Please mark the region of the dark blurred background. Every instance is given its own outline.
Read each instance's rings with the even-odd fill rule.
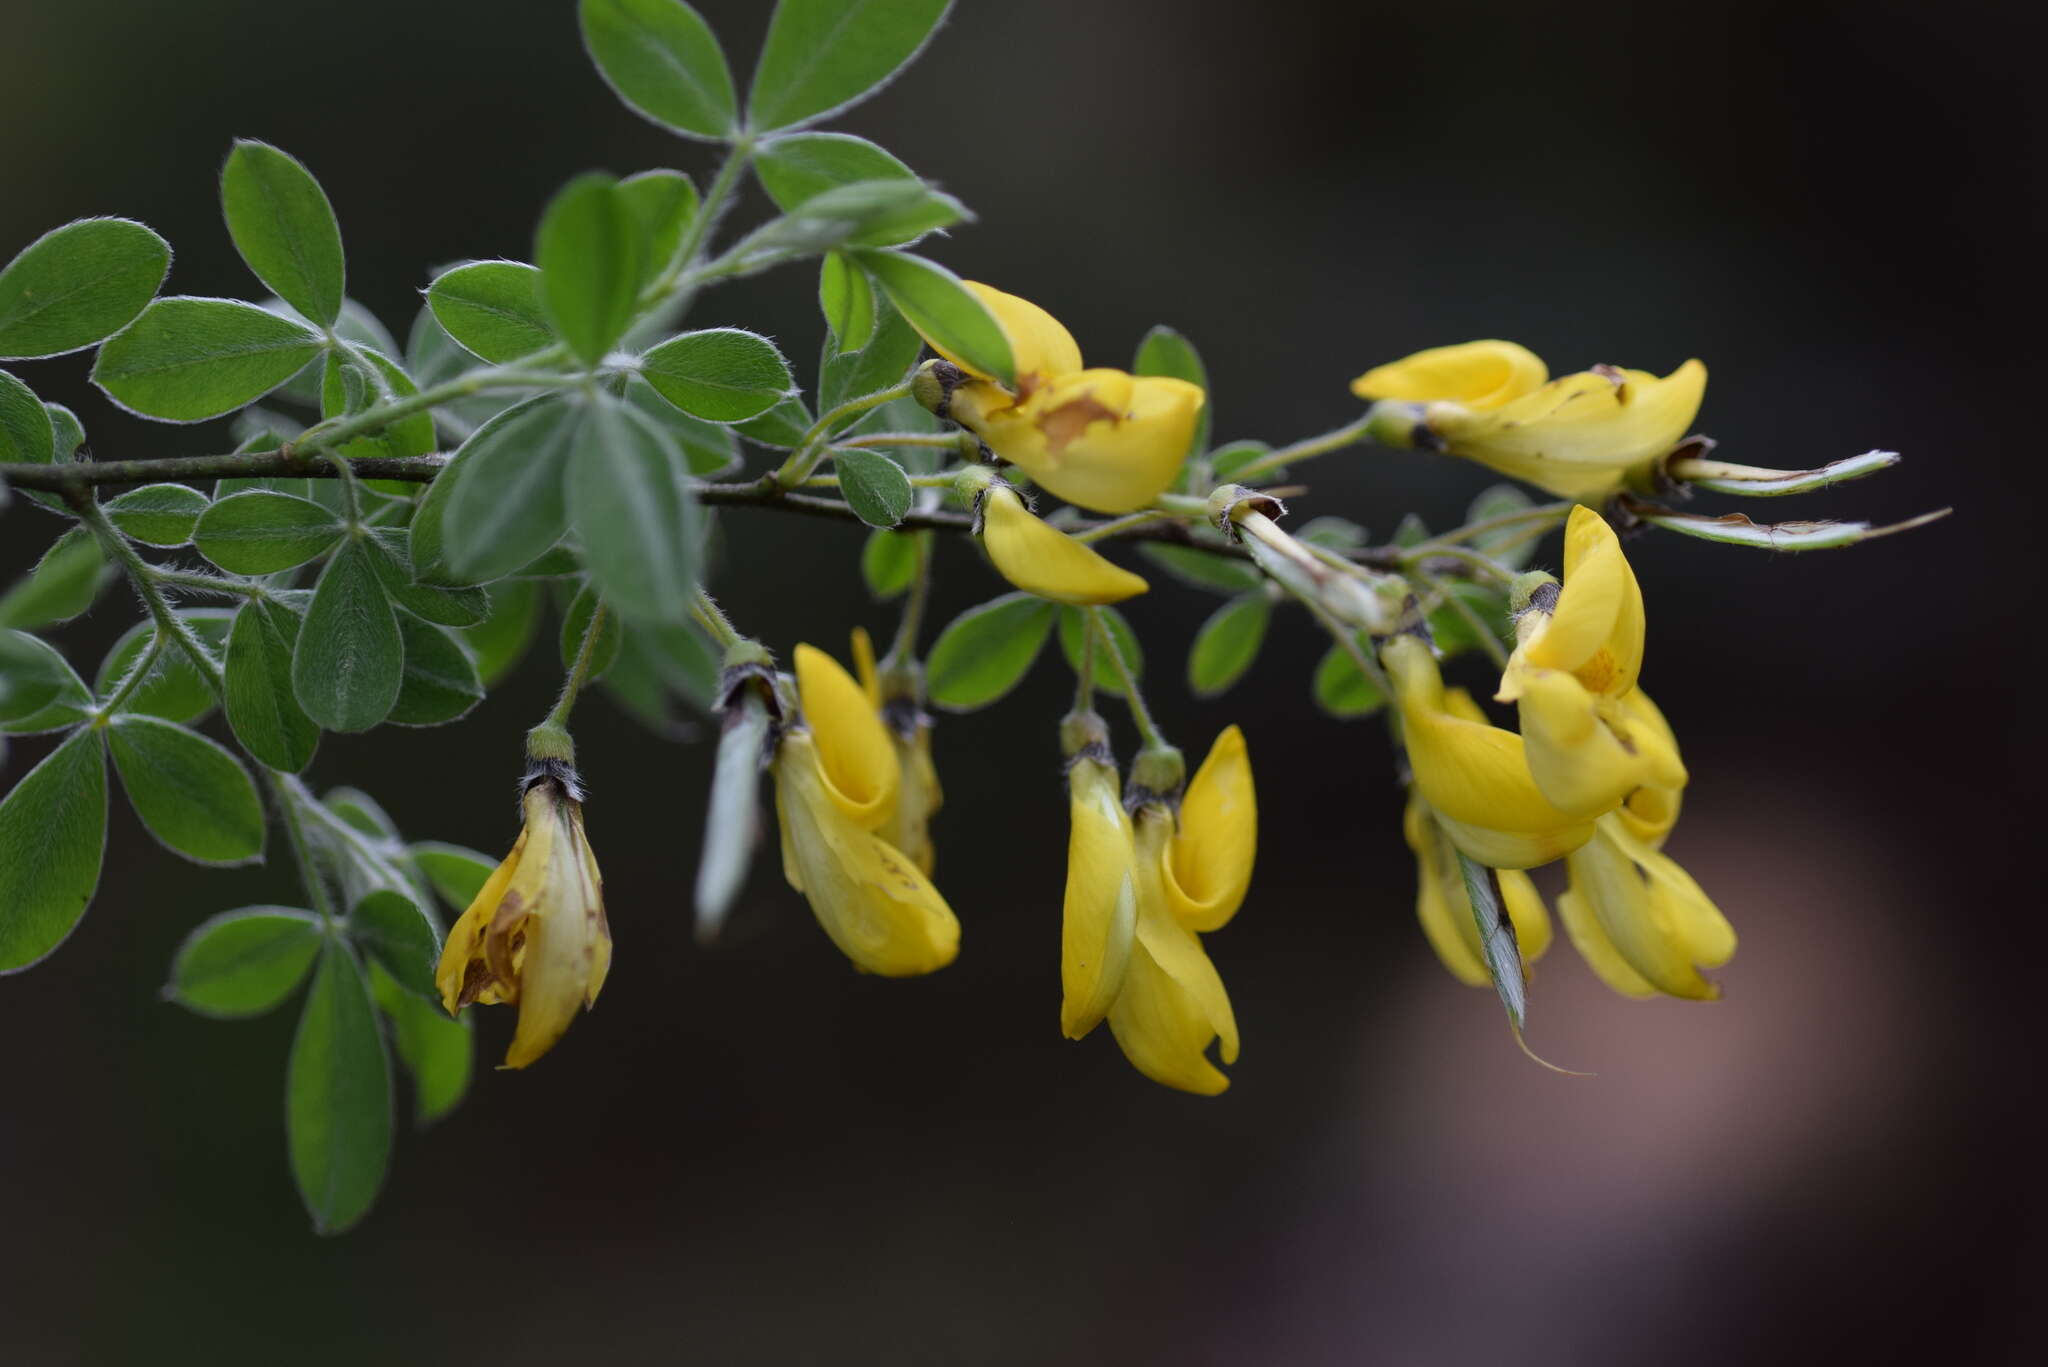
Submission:
[[[619,953],[603,1004],[528,1074],[481,1073],[466,1105],[432,1133],[405,1131],[380,1208],[345,1238],[312,1238],[286,1172],[279,1096],[293,1013],[233,1025],[196,1019],[155,997],[178,939],[212,911],[294,897],[287,866],[207,873],[152,847],[120,799],[100,897],[61,954],[0,986],[0,1356],[12,1364],[203,1362],[1259,1363],[2040,1362],[2039,990],[2024,978],[2042,897],[2015,869],[2038,815],[2019,689],[2037,678],[2036,349],[2016,337],[2042,230],[2018,5],[1867,3],[1630,7],[965,0],[923,64],[836,125],[877,139],[982,215],[933,254],[1051,307],[1098,363],[1117,364],[1156,321],[1187,331],[1210,363],[1219,438],[1293,439],[1349,419],[1352,375],[1421,346],[1495,335],[1523,340],[1562,370],[1604,360],[1663,371],[1697,353],[1714,372],[1702,423],[1732,460],[1798,468],[1883,445],[1909,460],[1879,479],[1750,511],[1887,520],[1954,503],[1957,515],[1906,538],[1792,558],[1651,535],[1631,549],[1652,609],[1648,684],[1677,724],[1696,778],[1672,847],[1743,935],[1715,1006],[1617,999],[1562,946],[1538,966],[1530,1033],[1539,1052],[1597,1077],[1556,1077],[1516,1052],[1493,1001],[1444,975],[1411,919],[1411,868],[1380,728],[1322,718],[1306,688],[1322,643],[1295,613],[1235,693],[1201,704],[1181,684],[1183,645],[1215,600],[1165,583],[1133,606],[1157,709],[1191,751],[1233,719],[1248,730],[1265,808],[1260,870],[1245,912],[1211,944],[1244,1024],[1245,1052],[1222,1099],[1184,1098],[1139,1079],[1106,1038],[1058,1038],[1057,927],[1065,819],[1053,729],[1069,684],[1050,662],[1004,707],[940,724],[940,882],[967,927],[959,964],[925,981],[879,982],[850,972],[764,857],[723,946],[695,947],[687,908],[709,751],[654,743],[602,700],[577,717]],[[175,292],[250,295],[217,212],[214,175],[231,137],[262,136],[308,161],[341,213],[354,293],[403,336],[431,267],[468,256],[526,256],[537,207],[575,170],[711,164],[618,106],[582,58],[570,3],[7,1],[0,33],[0,258],[75,215],[132,214],[173,241]],[[312,777],[372,789],[410,835],[503,850],[520,739],[557,682],[544,651],[460,727],[327,741]],[[777,649],[891,627],[849,572],[857,531],[736,513],[715,589]],[[1307,466],[1306,511],[1344,513],[1384,535],[1408,507],[1447,526],[1488,476],[1442,460],[1362,449]],[[21,368],[44,395],[73,403],[105,458],[223,450],[222,425],[171,429],[123,418],[86,387],[78,358]],[[794,270],[714,292],[693,321],[761,327],[806,368],[819,334],[810,275]],[[944,553],[940,619],[999,587],[959,545]],[[703,3],[744,74],[767,5]],[[40,515],[19,506],[0,521],[0,560],[11,574],[40,549]],[[65,634],[90,658],[131,617],[118,592]],[[479,1021],[486,1064],[510,1035],[509,1012]]]

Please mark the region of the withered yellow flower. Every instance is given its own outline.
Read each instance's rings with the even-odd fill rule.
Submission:
[[[1614,809],[1632,792],[1647,784],[1670,790],[1682,789],[1687,775],[1666,730],[1633,726],[1627,701],[1636,690],[1644,655],[1645,615],[1641,592],[1616,536],[1600,514],[1582,505],[1573,509],[1567,526],[1562,589],[1546,575],[1527,576],[1518,586],[1517,645],[1506,667],[1496,700],[1517,703],[1530,773],[1547,799],[1569,815],[1590,819]]]
[[[472,1003],[517,1005],[518,1025],[503,1066],[522,1069],[546,1053],[566,1030],[578,1011],[594,1005],[609,969],[611,946],[601,875],[584,833],[581,805],[573,774],[551,767],[529,782],[523,798],[525,825],[509,856],[496,868],[449,934],[436,972],[436,986],[450,1015]]]
[[[1015,490],[999,482],[986,488],[981,505],[981,540],[994,567],[1015,587],[1048,599],[1077,606],[1109,605],[1148,591],[1148,585],[1142,577],[1113,564],[1088,545],[1049,526],[1031,513]]]
[[[1480,986],[1490,983],[1479,925],[1472,911],[1461,868],[1442,824],[1419,791],[1411,789],[1403,821],[1404,836],[1418,863],[1417,915],[1426,938],[1446,968],[1464,984]],[[1534,962],[1546,952],[1554,936],[1543,900],[1526,872],[1502,868],[1496,875],[1524,962]]]
[[[1432,445],[1563,497],[1598,502],[1631,482],[1640,482],[1654,462],[1671,451],[1689,431],[1702,402],[1708,372],[1699,360],[1689,360],[1668,376],[1604,365],[1543,382],[1544,365],[1531,354],[1513,344],[1489,341],[1434,349],[1368,372],[1352,386],[1358,395],[1407,406],[1427,429]],[[1420,444],[1412,418],[1375,427],[1396,443]]]
[[[1430,646],[1415,636],[1404,634],[1389,639],[1380,649],[1393,689],[1414,786],[1431,807],[1447,838],[1474,860],[1498,870],[1528,869],[1558,859],[1593,838],[1593,821],[1560,811],[1534,782],[1521,737],[1487,722],[1482,711],[1463,689],[1446,689]]]
[[[895,820],[902,794],[901,769],[890,735],[858,683],[829,654],[799,644],[794,661],[802,717],[786,727],[772,763],[785,876],[792,887],[806,896],[823,930],[860,970],[886,976],[907,976],[931,972],[950,963],[957,954],[960,929],[956,917],[913,857],[878,834]]]
[[[1016,378],[1015,388],[1006,387],[927,337],[934,349],[969,377],[950,394],[945,413],[974,432],[1002,459],[1022,469],[1042,488],[1071,503],[1105,513],[1125,513],[1147,505],[1172,484],[1188,452],[1206,395],[1199,386],[1175,378],[1133,375],[1110,368],[1082,369],[1080,349],[1066,329],[1037,305],[976,282],[966,282],[996,320],[1010,343]]]
[[[1658,992],[1695,999],[1712,999],[1720,990],[1697,970],[1726,964],[1736,950],[1736,934],[1704,890],[1660,848],[1677,820],[1683,783],[1674,787],[1648,783],[1636,789],[1622,806],[1598,819],[1595,838],[1567,858],[1570,886],[1558,899],[1559,914],[1573,943],[1604,983],[1627,996],[1647,996]],[[1624,701],[1625,719],[1632,735],[1677,751],[1668,723],[1638,687]]]
[[[913,859],[928,878],[935,870],[935,847],[930,832],[930,821],[943,805],[943,793],[931,751],[931,719],[913,690],[890,692],[879,674],[872,643],[865,629],[856,627],[851,634],[856,673],[864,695],[881,719],[889,735],[899,765],[899,788],[893,816],[877,833]]]

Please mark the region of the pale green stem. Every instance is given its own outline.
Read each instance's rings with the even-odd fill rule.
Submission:
[[[1318,436],[1305,439],[1260,456],[1231,475],[1231,482],[1250,484],[1263,475],[1295,463],[1356,444],[1364,440],[1368,423],[1368,417],[1363,415],[1352,423]]]
[[[356,415],[314,429],[288,445],[296,454],[307,455],[334,449],[355,438],[383,428],[400,419],[458,399],[484,393],[533,388],[558,388],[581,382],[579,376],[507,366],[481,368],[404,397],[366,408]],[[565,353],[559,345],[525,358],[523,365],[545,364]]]
[[[1497,628],[1485,622],[1475,608],[1455,593],[1442,581],[1427,575],[1419,575],[1414,581],[1418,586],[1432,591],[1468,624],[1495,665],[1503,670],[1507,667],[1509,655],[1499,637]]]
[[[744,639],[707,592],[701,586],[696,589],[691,606],[693,616],[709,632],[722,648],[728,649]]]
[[[166,638],[161,628],[153,628],[150,643],[134,662],[115,690],[99,708],[99,715],[106,716],[116,712],[120,706],[139,686],[151,667],[162,653]]]
[[[928,603],[931,583],[932,532],[924,531],[912,533],[916,557],[913,575],[894,639],[881,667],[900,666],[916,657],[917,640]]]
[[[564,730],[581,692],[588,682],[595,659],[597,643],[601,637],[608,613],[608,607],[600,600],[596,605],[586,626],[574,661],[555,705],[541,724],[542,728]]]
[[[1438,545],[1424,549],[1420,546],[1404,550],[1399,560],[1404,568],[1411,568],[1431,559],[1450,559],[1466,565],[1503,584],[1513,579],[1513,574],[1487,555],[1458,546]]]
[[[863,448],[899,446],[954,450],[960,447],[958,436],[923,433],[868,433],[850,437],[836,443],[841,446]]]
[[[1094,668],[1098,638],[1102,629],[1094,610],[1086,613],[1083,645],[1080,662],[1075,670],[1076,690],[1073,713],[1084,715],[1094,712],[1095,675]]]
[[[694,266],[725,210],[751,157],[752,141],[741,141],[735,143],[709,185],[695,215],[663,273],[642,293],[642,308],[665,301],[677,287],[684,274]]]
[[[1562,501],[1506,513],[1458,528],[1406,549],[1411,553],[1423,553],[1443,545],[1470,540],[1476,536],[1532,522],[1542,524],[1543,531],[1547,531],[1550,524],[1562,521],[1576,504],[1571,501]]]
[[[911,382],[907,379],[894,386],[846,401],[819,418],[805,434],[798,445],[773,476],[775,484],[784,489],[794,488],[810,476],[828,452],[827,437],[844,421],[911,393]]]
[[[1123,692],[1126,704],[1146,749],[1171,749],[1154,720],[1126,660],[1099,607],[1085,608],[1090,625],[1090,635],[1098,642]],[[1093,651],[1084,651],[1084,657]]]
[[[907,476],[912,488],[946,488],[951,486],[957,478],[957,470],[936,474]],[[842,481],[838,475],[812,475],[802,480],[796,487],[803,488],[838,488]],[[838,443],[834,445],[849,445],[852,443]]]
[[[1142,509],[1125,516],[1101,523],[1070,534],[1074,540],[1086,543],[1117,536],[1130,529],[1156,521],[1174,518],[1181,515],[1161,509]]]

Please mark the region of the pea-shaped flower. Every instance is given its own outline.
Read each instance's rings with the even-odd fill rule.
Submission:
[[[1511,343],[1488,341],[1433,349],[1368,372],[1352,384],[1358,397],[1414,406],[1405,422],[1393,415],[1374,424],[1375,435],[1396,444],[1433,446],[1567,498],[1600,501],[1629,483],[1636,483],[1688,433],[1702,403],[1707,375],[1703,363],[1690,359],[1668,376],[1604,366],[1543,382],[1543,362]]]
[[[1026,506],[1016,490],[997,480],[987,487],[981,498],[980,525],[982,543],[997,571],[1015,587],[1048,599],[1077,606],[1113,604],[1148,591],[1145,579],[1110,562],[1090,546],[1042,522]]]
[[[436,973],[436,985],[450,1014],[472,1003],[517,1005],[518,1023],[504,1066],[522,1069],[546,1053],[563,1034],[579,1010],[594,1005],[610,966],[611,939],[603,903],[603,882],[583,828],[581,804],[573,773],[551,766],[529,780],[522,801],[525,825],[510,854],[494,871],[448,935]]]
[[[1171,485],[1189,451],[1205,396],[1200,386],[1170,377],[1138,376],[1110,368],[1083,369],[1079,346],[1059,322],[1035,304],[975,282],[966,282],[1002,328],[1011,348],[1016,383],[1008,387],[927,337],[928,344],[967,376],[943,400],[945,414],[976,433],[1000,458],[1020,468],[1042,488],[1069,502],[1104,513],[1125,513],[1145,506]]]
[[[914,860],[929,878],[935,867],[935,848],[930,832],[930,821],[943,804],[943,794],[931,749],[931,718],[922,705],[921,688],[905,688],[903,675],[894,675],[886,682],[878,670],[871,640],[863,628],[852,631],[852,648],[858,680],[869,703],[883,722],[899,765],[899,789],[893,817],[877,832]]]
[[[1463,689],[1447,690],[1429,645],[1406,633],[1387,640],[1380,653],[1393,687],[1413,784],[1432,809],[1447,838],[1474,860],[1498,870],[1526,869],[1550,862],[1583,845],[1594,834],[1591,819],[1562,812],[1534,782],[1522,737],[1491,724]]]
[[[880,835],[895,820],[902,795],[901,766],[889,734],[860,685],[828,654],[800,644],[794,657],[801,716],[785,729],[772,762],[785,877],[793,888],[806,896],[823,930],[859,969],[888,977],[929,973],[950,963],[957,954],[960,929],[956,917],[913,857]]]
[[[1439,819],[1419,792],[1411,790],[1404,815],[1403,833],[1418,865],[1417,916],[1426,938],[1444,966],[1467,985],[1482,986],[1490,982],[1478,921],[1472,911],[1460,864]],[[1503,869],[1495,872],[1524,962],[1533,962],[1549,949],[1553,930],[1542,899],[1526,871]]]
[[[1644,654],[1645,614],[1641,592],[1614,532],[1597,512],[1581,505],[1573,509],[1566,530],[1563,587],[1545,575],[1526,576],[1518,585],[1517,645],[1504,672],[1496,700],[1517,703],[1530,771],[1542,793],[1564,813],[1591,819],[1613,809],[1645,783],[1674,790],[1684,786],[1686,774],[1667,729],[1633,726],[1626,701],[1636,690]]]

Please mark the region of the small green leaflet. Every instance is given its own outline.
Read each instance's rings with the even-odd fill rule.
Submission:
[[[748,125],[759,133],[809,122],[844,108],[877,91],[921,50],[948,10],[951,0],[778,0],[749,94]]]
[[[0,799],[0,974],[15,972],[41,961],[67,938],[86,910],[100,877],[107,818],[105,767],[100,737],[89,729],[76,730]]]
[[[579,13],[584,44],[606,82],[629,108],[673,132],[709,140],[727,139],[738,127],[737,103],[732,79],[715,35],[694,8],[677,0],[580,0]]]
[[[1254,592],[1226,601],[1207,619],[1197,633],[1188,657],[1188,685],[1199,697],[1217,696],[1235,684],[1257,657],[1270,619],[1271,604],[1263,592]]]
[[[202,864],[234,864],[251,862],[261,856],[266,825],[263,807],[247,770],[229,751],[203,735],[155,717],[126,713],[117,715],[107,729],[108,749],[134,809],[152,835],[173,852]]]
[[[171,252],[164,240],[142,224],[119,218],[81,219],[47,233],[16,256],[0,274],[0,360],[37,359],[65,354],[95,344],[132,322],[153,297],[167,275]]]
[[[236,300],[179,296],[154,300],[131,325],[107,340],[97,355],[92,380],[119,405],[143,416],[174,422],[196,422],[228,413],[263,396],[305,367],[321,351],[322,339],[311,329],[257,306]]]
[[[356,1223],[372,1205],[388,1166],[393,1136],[392,1089],[389,1061],[375,1015],[363,966],[345,943],[327,940],[293,1041],[286,1081],[288,1151],[295,1180],[317,1233],[338,1233]]]
[[[196,928],[178,948],[163,996],[199,1014],[220,1018],[249,1017],[274,1009],[303,981],[322,945],[320,922],[310,911],[268,906],[246,908],[217,915]]]
[[[1016,687],[1037,657],[1053,624],[1055,604],[1030,594],[1012,593],[967,610],[945,627],[935,643],[926,664],[929,696],[933,704],[952,711],[973,711],[996,701]]]
[[[835,450],[832,460],[839,479],[841,495],[860,519],[872,527],[885,528],[897,526],[909,510],[914,497],[914,489],[902,468],[886,455],[870,449],[849,447]]]
[[[260,280],[311,322],[331,328],[339,318],[344,298],[344,256],[338,224],[326,194],[303,164],[280,150],[257,140],[237,141],[223,168],[220,187],[223,212],[238,251]]]

